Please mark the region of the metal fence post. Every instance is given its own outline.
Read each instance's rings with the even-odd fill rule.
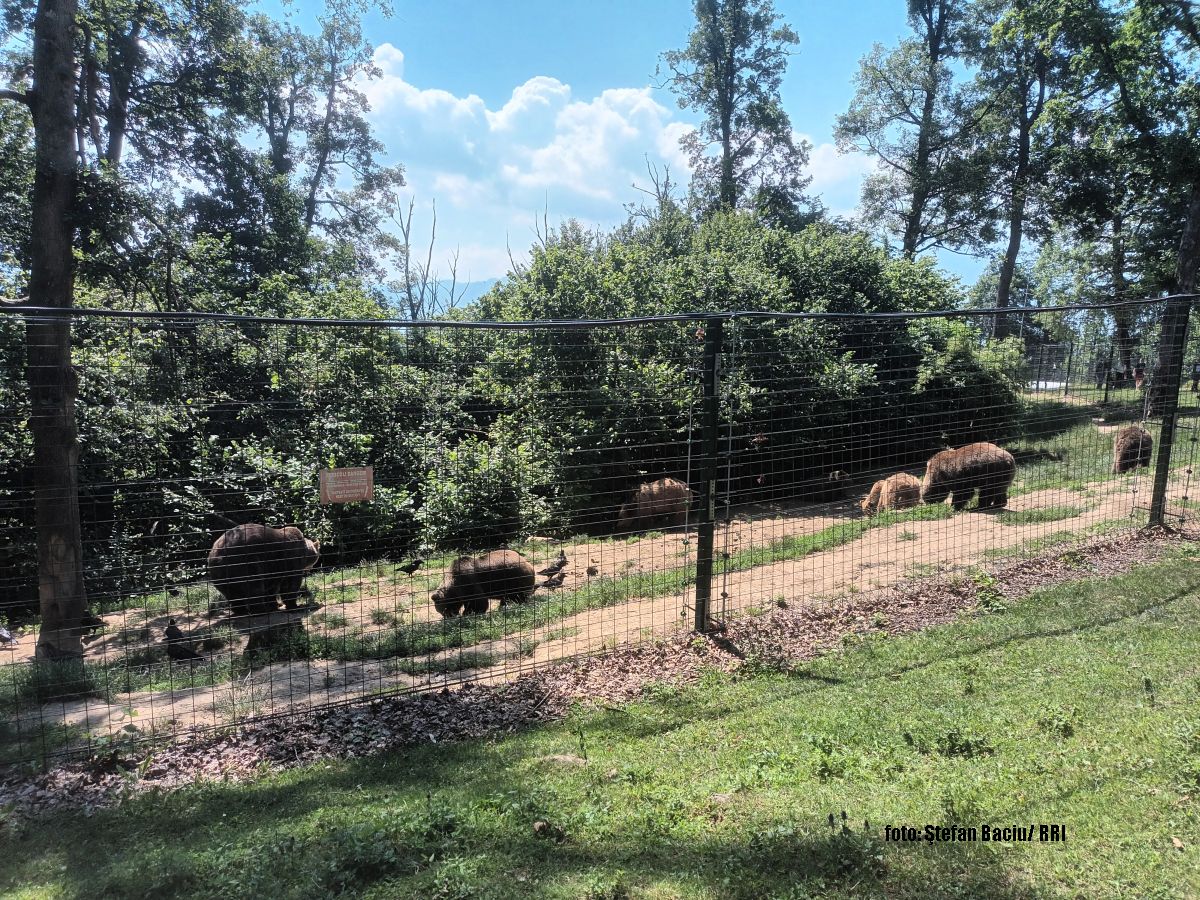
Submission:
[[[708,628],[713,582],[718,460],[719,418],[719,377],[720,353],[723,340],[723,320],[719,318],[705,319],[704,332],[705,341],[702,368],[701,471],[701,517],[697,528],[698,542],[695,594],[695,631],[705,632]]]
[[[1066,366],[1066,370],[1064,380],[1063,393],[1064,397],[1069,395],[1069,387],[1072,370],[1074,351],[1074,343],[1073,341],[1068,344],[1068,354]]]
[[[1111,384],[1113,379],[1113,363],[1115,347],[1115,342],[1110,341],[1107,357],[1107,366],[1104,375],[1104,386],[1103,403],[1106,404],[1109,402]]]
[[[1150,390],[1159,392],[1162,419],[1149,517],[1149,525],[1163,525],[1164,519],[1167,487],[1170,471],[1173,442],[1182,376],[1185,344],[1192,297],[1177,297],[1168,301],[1163,317],[1159,348],[1159,370],[1162,379],[1159,385],[1152,384]]]

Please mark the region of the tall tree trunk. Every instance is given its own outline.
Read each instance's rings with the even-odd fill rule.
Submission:
[[[997,285],[996,306],[1002,309],[1010,305],[1011,286],[1021,247],[1030,176],[1031,134],[1044,109],[1046,90],[1045,66],[1043,60],[1036,76],[1038,93],[1031,111],[1027,105],[1031,84],[1025,84],[1022,91],[1021,106],[1018,112],[1018,141],[1009,211],[1009,240],[1001,266]],[[997,316],[995,337],[1004,337],[1008,332],[1007,317],[1002,314]]]
[[[905,228],[902,243],[903,256],[914,259],[922,234],[922,221],[929,198],[931,178],[929,172],[933,141],[934,113],[940,76],[939,68],[941,64],[947,12],[941,0],[927,0],[919,9],[919,15],[925,25],[926,58],[928,62],[921,119],[913,168],[912,195],[909,210],[905,218]]]
[[[1192,185],[1187,214],[1177,256],[1175,292],[1183,294],[1194,294],[1197,290],[1197,269],[1200,262],[1200,180],[1195,180]]]
[[[27,360],[30,391],[40,603],[42,622],[36,652],[40,659],[76,658],[82,655],[79,624],[85,605],[77,468],[78,448],[74,406],[78,383],[71,362],[71,327],[68,318],[32,319],[27,323]],[[35,21],[33,95],[36,165],[32,202],[31,271],[29,293],[31,306],[70,308],[73,303],[73,210],[77,165],[75,150],[75,65],[74,52],[77,0],[40,0]]]
[[[325,114],[320,134],[320,145],[318,151],[318,158],[312,174],[305,202],[304,232],[307,236],[313,227],[318,201],[318,192],[325,176],[330,154],[332,125],[336,109],[338,81],[338,65],[335,51],[331,46],[329,65],[329,82],[327,88]]]
[[[1114,302],[1122,300],[1126,291],[1125,270],[1125,256],[1123,234],[1123,216],[1119,213],[1114,213],[1112,220],[1112,242],[1111,275],[1113,298]],[[1122,365],[1125,378],[1132,378],[1133,371],[1132,356],[1132,312],[1124,308],[1118,308],[1113,311],[1115,330],[1115,337],[1119,359]]]

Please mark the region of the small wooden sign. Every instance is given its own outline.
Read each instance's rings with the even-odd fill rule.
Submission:
[[[323,469],[319,471],[320,503],[324,505],[336,503],[347,503],[373,500],[374,493],[373,467]]]

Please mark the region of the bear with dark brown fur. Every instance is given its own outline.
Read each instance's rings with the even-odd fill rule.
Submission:
[[[1150,465],[1153,445],[1152,437],[1144,428],[1135,425],[1122,428],[1116,434],[1114,438],[1112,474],[1121,474],[1139,467]]]
[[[236,616],[261,614],[277,610],[280,598],[288,609],[295,609],[307,572],[313,568],[319,556],[319,543],[310,540],[295,526],[276,528],[259,524],[243,524],[228,530],[216,540],[208,556],[208,572],[211,582],[229,602],[232,614]]]
[[[863,513],[868,515],[887,510],[899,510],[917,506],[921,501],[921,482],[914,476],[901,472],[875,482],[867,496],[859,503]]]
[[[1014,457],[1007,451],[992,443],[978,442],[959,448],[938,452],[928,461],[920,498],[927,504],[939,504],[949,496],[954,510],[963,510],[978,491],[978,509],[1003,508],[1007,503],[1007,492],[1015,476],[1016,465]]]
[[[435,609],[445,618],[471,613],[486,613],[491,598],[497,598],[502,607],[510,601],[521,602],[528,600],[535,590],[535,573],[532,564],[519,553],[509,550],[491,551],[480,557],[461,557],[453,562],[442,584],[431,596]]]
[[[617,531],[623,533],[686,525],[693,494],[685,483],[673,478],[665,478],[641,484],[630,499],[620,507],[617,523]]]

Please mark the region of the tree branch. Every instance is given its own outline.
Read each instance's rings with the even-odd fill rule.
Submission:
[[[32,91],[20,91],[9,89],[0,89],[0,100],[11,100],[25,105],[31,109],[33,104]]]

